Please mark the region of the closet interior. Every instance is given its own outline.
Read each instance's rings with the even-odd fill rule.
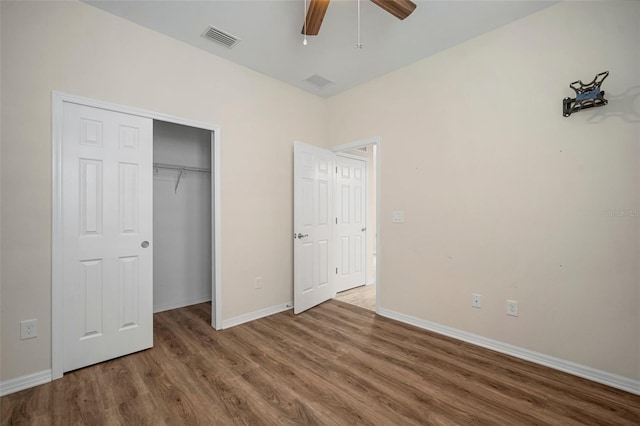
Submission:
[[[153,126],[153,163],[153,200],[154,266],[153,301],[154,313],[212,300],[212,214],[211,131],[155,120]]]

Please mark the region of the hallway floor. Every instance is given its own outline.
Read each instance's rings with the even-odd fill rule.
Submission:
[[[373,311],[376,309],[376,287],[375,283],[370,285],[365,285],[341,292],[336,295],[335,299]]]

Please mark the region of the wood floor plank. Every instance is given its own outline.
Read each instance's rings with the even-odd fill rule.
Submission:
[[[472,402],[468,398],[469,390],[464,388],[459,381],[451,381],[452,375],[438,376],[438,369],[428,364],[421,366],[422,370],[429,370],[425,373],[420,373],[420,367],[414,365],[395,348],[389,351],[387,347],[377,345],[368,338],[366,343],[359,342],[355,334],[353,339],[345,335],[338,338],[350,350],[342,355],[340,361],[351,369],[356,369],[360,374],[374,378],[376,382],[383,384],[388,393],[396,396],[406,394],[411,396],[415,408],[420,406],[428,396],[430,406],[447,412],[451,421],[455,420],[461,424],[480,421],[484,423],[489,423],[491,419],[483,416],[486,410],[484,406],[476,407],[475,414],[470,415],[471,411],[467,409]],[[336,329],[328,329],[324,332],[329,334],[329,338],[336,338]],[[456,398],[442,398],[441,395],[456,393]],[[397,381],[398,377],[404,377],[404,383]],[[497,412],[493,409],[492,418],[496,418]],[[464,401],[464,407],[460,407],[460,401]],[[410,386],[405,385],[410,382]]]
[[[384,335],[384,332],[379,332],[372,338],[367,338],[365,342],[359,342],[358,334],[350,334],[353,338],[347,343],[351,348],[366,347],[361,351],[369,352],[375,348],[384,348],[391,345],[401,358],[393,361],[394,366],[404,366],[407,373],[411,371],[418,372],[421,378],[430,380],[432,385],[437,381],[452,386],[463,386],[463,391],[481,395],[495,393],[503,398],[512,397],[511,410],[522,404],[521,411],[526,412],[532,403],[544,404],[547,399],[544,393],[535,389],[528,389],[519,381],[511,380],[507,377],[501,376],[497,379],[493,368],[489,369],[478,367],[475,362],[467,363],[458,360],[463,355],[453,356],[452,351],[444,351],[440,353],[437,348],[427,347],[415,342],[404,339],[396,339],[396,335]],[[453,371],[456,373],[440,377],[437,371]],[[383,355],[373,354],[374,359]],[[335,317],[330,317],[335,321]],[[400,372],[396,374],[404,374]]]
[[[358,375],[354,369],[354,364],[344,363],[344,356],[349,353],[343,350],[328,349],[322,338],[315,333],[315,339],[306,331],[302,320],[278,331],[285,337],[288,333],[296,333],[310,344],[311,352],[308,347],[290,349],[294,356],[305,360],[314,370],[322,372],[322,376],[328,379],[335,386],[342,387],[345,392],[354,391],[357,399],[359,395],[369,394],[364,403],[369,405],[371,400],[375,401],[377,406],[391,408],[391,417],[403,416],[407,421],[421,419],[425,412],[415,414],[416,408],[419,412],[422,408],[417,404],[418,400],[402,397],[385,383],[378,380],[370,380],[374,375],[366,374]],[[254,324],[257,328],[267,326],[276,330],[278,324],[271,324],[266,321]],[[332,362],[328,368],[327,358],[333,358]],[[349,344],[343,339],[335,339],[344,344]],[[412,410],[408,410],[408,406],[413,406]],[[362,362],[359,359],[353,362]],[[350,347],[349,352],[354,348]]]
[[[66,374],[60,380],[0,398],[2,425],[272,425],[333,425],[356,424],[395,425],[640,425],[640,397],[476,346],[378,316],[374,312],[333,299],[300,315],[284,312],[223,331],[215,331],[210,326],[210,304],[201,304],[154,315],[154,348]]]
[[[582,380],[585,391],[591,388],[601,389],[600,385],[562,373],[493,352],[491,361],[486,356],[488,350],[465,343],[459,342],[455,344],[465,350],[453,352],[442,351],[436,346],[425,346],[403,338],[395,339],[393,334],[385,335],[381,326],[373,341],[368,340],[369,345],[376,348],[375,340],[382,339],[385,343],[397,344],[396,350],[406,355],[405,359],[396,359],[394,364],[401,365],[409,360],[408,368],[419,371],[435,366],[441,371],[454,371],[473,383],[482,383],[482,388],[466,389],[475,395],[484,395],[494,393],[506,402],[510,397],[508,417],[513,417],[513,411],[518,412],[518,406],[522,404],[521,411],[525,413],[532,402],[553,416],[561,413],[568,423],[572,418],[573,424],[600,424],[601,418],[593,419],[589,417],[590,408],[589,404],[594,401],[589,398],[571,398],[579,387],[574,385]],[[621,417],[634,418],[623,404],[609,403],[605,409],[618,412]],[[555,383],[556,394],[565,395],[561,403],[547,396],[549,385]],[[526,366],[527,374],[517,374],[517,377],[510,377],[518,364]],[[530,378],[535,376],[535,370],[544,372],[544,381],[533,380],[533,384],[529,386]],[[333,305],[329,310],[313,313],[320,317],[328,314],[327,318],[336,321],[335,316],[330,315]],[[425,375],[433,384],[441,383],[437,377]],[[503,359],[510,368],[504,368],[495,359]],[[602,404],[602,398],[598,397],[594,400]],[[425,334],[424,330],[416,329],[419,334]],[[439,335],[439,339],[454,340]],[[542,420],[542,415],[538,413],[538,420]],[[348,307],[338,305],[339,309]],[[381,318],[382,322],[391,321]],[[358,346],[352,341],[352,346]],[[553,417],[548,421],[553,423]],[[412,351],[411,346],[417,347]]]
[[[321,372],[310,366],[309,359],[314,356],[307,352],[308,358],[304,359],[294,357],[294,346],[289,352],[286,345],[280,347],[274,346],[266,347],[259,355],[259,362],[261,367],[277,376],[282,386],[287,387],[306,401],[316,409],[320,411],[323,417],[336,422],[341,421],[351,424],[372,424],[376,420],[370,412],[360,413],[352,409],[353,402],[343,397],[336,387],[327,386]],[[243,331],[238,329],[237,333],[248,332],[245,327]],[[252,339],[257,335],[253,334],[247,338]],[[286,382],[282,382],[281,378],[287,378]]]
[[[388,392],[380,392],[377,388],[377,384],[368,380],[367,378],[355,375],[351,369],[345,368],[337,362],[337,358],[330,351],[314,348],[314,351],[287,345],[287,341],[278,346],[273,355],[280,362],[287,362],[293,358],[304,362],[305,368],[315,374],[314,382],[324,383],[325,387],[332,388],[347,400],[350,410],[359,405],[373,416],[373,419],[356,419],[366,423],[383,420],[392,421],[404,420],[403,424],[417,424],[416,419],[406,415],[401,406],[394,398],[390,397]],[[275,329],[271,327],[265,328],[256,323],[255,335],[266,334]],[[334,359],[329,368],[326,361],[329,357]],[[371,406],[370,400],[376,400],[376,405]]]

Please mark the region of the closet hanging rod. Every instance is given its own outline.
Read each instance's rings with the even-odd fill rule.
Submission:
[[[207,173],[211,173],[211,170],[206,168],[191,167],[187,166],[178,165],[163,163],[154,163],[153,166],[156,169],[168,169],[182,171],[196,172]]]

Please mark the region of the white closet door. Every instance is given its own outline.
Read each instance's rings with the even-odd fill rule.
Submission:
[[[63,110],[63,162],[62,166],[64,243],[64,352],[63,370],[68,371],[148,348],[153,345],[152,276],[152,120],[135,116],[65,102]]]

